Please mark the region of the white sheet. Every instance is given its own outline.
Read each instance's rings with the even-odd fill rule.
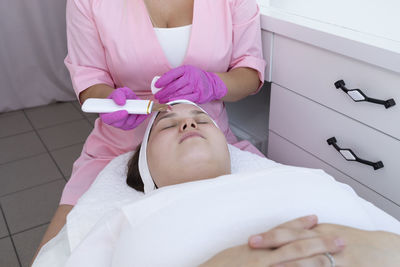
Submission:
[[[279,224],[295,218],[309,214],[317,214],[321,222],[342,224],[366,230],[385,230],[400,234],[400,223],[390,216],[381,212],[376,208],[369,209],[365,207],[366,201],[358,197],[350,187],[337,182],[323,171],[310,169],[276,165],[278,166],[256,172],[233,174],[210,179],[161,188],[132,203],[127,205],[103,218],[72,253],[65,267],[93,266],[100,267],[156,266],[173,267],[197,266],[218,252],[229,247],[245,243],[250,235],[265,231]],[[372,210],[381,213],[379,219],[369,215]]]
[[[70,250],[66,228],[65,225],[55,237],[45,244],[39,252],[32,266],[33,267],[59,267],[64,266],[67,260],[70,255]]]
[[[130,152],[117,157],[110,162],[98,176],[87,192],[81,197],[76,205],[67,217],[66,231],[61,238],[57,238],[57,244],[64,244],[56,246],[53,242],[47,243],[42,249],[43,253],[37,258],[33,267],[45,267],[62,266],[63,255],[67,254],[76,247],[99,220],[106,214],[119,207],[123,207],[124,203],[128,203],[138,199],[143,196],[143,193],[134,190],[126,185],[126,172],[127,163],[133,152]],[[233,146],[228,145],[230,153],[232,169],[232,173],[246,172],[281,165],[273,161],[239,149]],[[53,264],[55,259],[57,259],[57,255],[61,255],[59,264]],[[35,264],[39,261],[41,257],[40,265]],[[67,246],[69,251],[64,251]],[[46,264],[47,258],[49,264]]]
[[[51,241],[43,247],[33,266],[36,267],[64,266],[66,255],[80,243],[87,234],[102,217],[127,203],[140,199],[144,195],[128,187],[125,182],[126,172],[126,165],[132,153],[127,153],[116,158],[101,172],[91,187],[81,198],[69,215],[65,229],[55,238],[56,242]],[[232,173],[243,173],[265,169],[271,169],[275,167],[284,166],[267,159],[259,157],[251,153],[242,151],[232,146],[229,146],[231,155],[232,169]],[[389,229],[397,224],[397,221],[368,202],[362,200],[361,202],[370,218],[378,218],[376,223],[384,229]],[[340,183],[341,187],[345,187],[352,192],[352,190],[347,186]],[[55,260],[58,260],[58,264],[55,264]],[[264,210],[268,210],[265,205]],[[298,214],[301,216],[305,214]]]

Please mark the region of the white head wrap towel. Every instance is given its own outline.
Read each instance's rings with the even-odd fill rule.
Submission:
[[[144,186],[144,193],[147,194],[156,189],[155,184],[151,176],[147,161],[147,145],[150,133],[154,122],[159,112],[154,112],[151,116],[143,138],[139,155],[139,163],[138,161],[139,172],[143,182]],[[195,103],[188,100],[175,100],[167,103],[168,105],[172,105],[181,103],[194,105],[207,114],[209,114],[206,111]],[[212,120],[214,124],[218,127],[214,120]]]

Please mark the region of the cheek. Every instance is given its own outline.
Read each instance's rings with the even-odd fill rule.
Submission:
[[[224,135],[220,130],[214,129],[210,129],[208,134],[212,137],[210,138],[213,145],[214,146],[219,150],[222,148],[226,147],[226,143],[227,143],[226,139]]]
[[[219,133],[215,134],[215,138],[213,138],[213,146],[215,147],[215,151],[219,154],[217,155],[223,159],[230,158],[226,139],[222,132],[217,132]]]
[[[170,144],[172,140],[173,136],[172,132],[166,131],[161,131],[155,133],[151,135],[149,140],[148,143],[148,154],[159,154],[155,152],[159,152],[163,153],[166,152],[170,149],[169,148],[168,144]]]
[[[227,141],[224,135],[221,135],[220,138],[219,142],[220,146],[219,146],[221,151],[227,152],[229,153],[227,142]]]
[[[168,146],[166,146],[166,143],[168,142],[163,142],[163,141],[156,138],[152,140],[151,141],[148,145],[147,152],[147,159],[149,164],[152,163],[156,163],[154,164],[150,164],[153,166],[157,166],[156,162],[160,162],[160,160],[163,156],[164,155],[168,153]]]
[[[153,138],[149,143],[147,149],[147,159],[150,172],[153,178],[157,185],[164,184],[160,180],[165,173],[169,170],[169,166],[171,166],[173,160],[172,151],[174,149],[171,141],[170,143],[170,138],[166,138],[169,136],[162,135],[163,138]]]

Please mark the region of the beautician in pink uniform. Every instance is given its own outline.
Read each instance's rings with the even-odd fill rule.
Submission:
[[[229,129],[227,116],[223,101],[237,101],[259,90],[264,80],[265,62],[262,57],[260,19],[258,7],[255,0],[174,0],[164,1],[142,0],[67,0],[67,21],[68,55],[65,59],[65,63],[70,73],[74,89],[78,98],[82,104],[87,98],[112,98],[118,105],[123,105],[126,99],[155,99],[162,103],[175,99],[187,99],[200,104],[216,121],[230,143],[242,149],[260,153],[247,142],[239,142]],[[65,223],[65,217],[82,194],[87,190],[101,170],[115,157],[132,150],[141,142],[147,123],[145,115],[131,115],[121,112],[101,114],[85,144],[81,155],[74,164],[71,177],[63,192],[59,207],[43,239],[42,245],[56,234]],[[153,96],[149,87],[154,76],[162,76],[155,85],[163,89]]]

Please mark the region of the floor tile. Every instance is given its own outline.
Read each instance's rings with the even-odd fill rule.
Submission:
[[[54,180],[59,179],[63,177],[56,165],[47,152],[36,156],[0,165],[0,196],[11,193],[45,183]]]
[[[9,235],[5,222],[4,218],[2,213],[0,213],[0,238],[4,237]]]
[[[2,137],[9,136],[33,130],[32,126],[31,125],[25,116],[22,112],[17,112],[8,116],[0,117],[0,138]]]
[[[23,267],[29,267],[33,257],[44,234],[49,224],[45,224],[47,225],[40,226],[36,228],[16,234],[12,236],[19,258]]]
[[[81,110],[81,106],[79,102],[78,101],[77,99],[76,101],[69,102],[75,107],[75,108],[83,113]]]
[[[81,110],[81,106],[78,101],[72,101],[74,102],[70,102],[77,110],[86,117],[89,118],[96,118],[98,117],[98,113],[88,113],[84,112]]]
[[[46,151],[44,146],[35,132],[28,132],[28,133],[16,135],[15,136],[2,138],[0,140],[0,164],[11,161],[24,158],[42,153]]]
[[[10,238],[8,237],[6,238],[0,239],[0,266],[9,267],[20,267],[17,257]]]
[[[86,119],[88,119],[92,126],[93,128],[95,123],[95,122],[98,117],[89,117]]]
[[[52,155],[65,177],[69,177],[71,174],[73,162],[80,156],[83,147],[83,143],[79,144],[64,148],[59,150],[55,150],[51,152]]]
[[[95,121],[99,116],[99,114],[97,113],[88,113],[84,112],[81,110],[81,106],[78,101],[74,101],[69,103],[76,107],[75,108],[85,116],[88,120],[92,126],[93,128],[94,126]]]
[[[99,116],[99,114],[97,113],[83,113],[85,117],[90,118],[98,118]]]
[[[53,150],[84,142],[91,131],[92,127],[86,119],[81,120],[72,122],[44,129],[38,130],[38,132],[42,139],[45,144],[49,150]]]
[[[37,107],[24,110],[29,119],[32,123],[35,128],[38,129],[43,128],[76,120],[83,118],[82,114],[78,111],[68,102],[64,103],[57,103],[44,106]]]
[[[41,224],[48,223],[51,219],[58,205],[65,182],[66,180],[62,179],[43,185],[22,191],[0,198],[0,200],[11,234],[31,228]]]
[[[1,118],[12,115],[19,114],[17,113],[23,114],[23,111],[21,110],[15,110],[17,111],[2,112],[0,112],[0,118]]]

